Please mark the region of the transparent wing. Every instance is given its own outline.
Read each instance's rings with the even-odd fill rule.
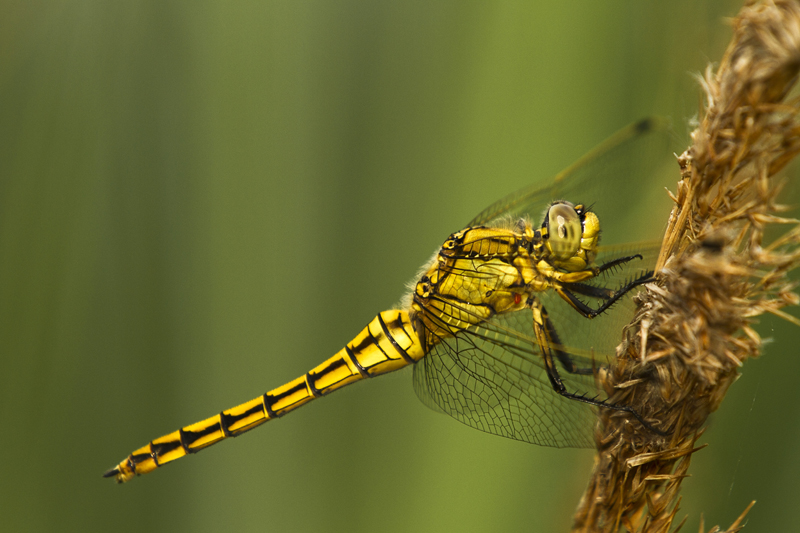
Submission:
[[[425,404],[477,429],[521,441],[556,447],[584,447],[592,445],[591,433],[595,418],[593,407],[561,397],[555,392],[544,369],[542,355],[534,336],[531,310],[524,310],[499,316],[438,343],[414,368],[415,392]],[[596,265],[624,256],[639,254],[643,257],[605,272],[586,284],[614,289],[653,269],[671,202],[663,187],[674,185],[677,177],[677,166],[673,155],[674,139],[666,122],[660,119],[647,119],[623,129],[559,175],[548,186],[530,186],[506,197],[487,208],[470,222],[469,226],[481,225],[496,226],[527,216],[536,225],[551,201],[562,199],[590,206],[600,219],[604,246],[599,249]],[[559,347],[580,367],[591,368],[608,364],[621,337],[623,327],[632,319],[634,307],[628,296],[597,318],[588,320],[575,311],[552,290],[538,294],[563,345]],[[594,376],[569,374],[556,362],[562,379],[570,392],[605,397],[597,391]]]
[[[616,348],[622,340],[623,329],[633,318],[635,311],[633,296],[639,291],[633,290],[605,312],[590,320],[579,314],[554,291],[550,290],[537,295],[545,308],[562,344],[560,349],[571,356],[592,360],[598,365],[605,366],[613,360]],[[606,272],[586,284],[615,289],[653,270],[660,247],[660,241],[635,246],[625,245],[605,247],[599,254],[597,263],[601,265],[604,261],[635,254],[642,255],[643,259],[637,259]],[[602,301],[578,295],[580,299],[596,308]],[[567,374],[560,370],[562,378]]]
[[[580,402],[563,398],[554,391],[545,370],[542,355],[534,335],[532,311],[528,309],[497,316],[484,323],[461,332],[453,338],[443,339],[414,368],[414,390],[425,405],[437,411],[446,413],[464,424],[489,433],[540,445],[559,447],[590,447],[593,424],[596,419],[594,408]],[[621,339],[622,329],[633,317],[634,307],[629,296],[591,321],[576,312],[552,290],[539,294],[562,345],[553,347],[565,353],[579,368],[595,368],[607,365]],[[658,244],[653,242],[644,245],[606,247],[599,256],[610,259],[638,253],[643,256],[597,278],[592,284],[615,289],[652,268],[658,253]],[[606,398],[597,388],[593,376],[569,374],[556,362],[561,377],[569,392]]]
[[[678,177],[674,152],[676,141],[667,121],[659,118],[648,118],[622,129],[554,178],[547,185],[534,184],[507,196],[491,205],[470,221],[469,226],[482,225],[492,226],[507,218],[515,221],[521,217],[528,217],[534,225],[538,225],[547,206],[554,200],[565,200],[590,206],[600,219],[604,245],[661,238],[671,202],[663,187],[673,187]]]
[[[574,401],[566,401],[555,393],[542,366],[541,354],[534,338],[530,311],[518,311],[462,332],[435,345],[431,352],[414,366],[414,385],[416,393],[426,405],[433,405],[464,424],[489,433],[536,444],[558,447],[587,447],[591,445],[591,426],[595,416],[590,406]],[[574,389],[592,393],[594,389],[592,376],[562,376]],[[591,367],[591,362],[581,357],[582,362]]]

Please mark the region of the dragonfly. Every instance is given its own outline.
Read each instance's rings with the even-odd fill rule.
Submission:
[[[598,369],[609,363],[623,328],[633,316],[632,291],[651,280],[659,246],[653,238],[663,229],[669,207],[668,196],[655,185],[656,170],[674,164],[667,121],[649,118],[622,129],[544,186],[532,185],[495,202],[470,221],[465,228],[451,234],[422,269],[398,308],[379,313],[364,329],[333,356],[297,378],[254,399],[156,439],[136,450],[103,475],[122,483],[226,439],[237,436],[348,385],[412,366],[414,391],[426,406],[484,432],[535,444],[556,447],[590,447],[597,409],[611,409],[631,416],[649,428],[656,429],[631,408],[602,399],[596,380]],[[660,193],[664,210],[653,211],[645,196]],[[637,224],[623,223],[621,213],[630,214]],[[611,241],[600,246],[601,220],[604,240]]]

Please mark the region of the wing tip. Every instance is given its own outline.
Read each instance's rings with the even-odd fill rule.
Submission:
[[[655,126],[655,122],[652,117],[648,117],[639,121],[634,125],[634,129],[639,133],[645,133],[651,131]]]

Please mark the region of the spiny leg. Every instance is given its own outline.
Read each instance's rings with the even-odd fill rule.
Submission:
[[[578,282],[562,282],[560,288],[556,289],[560,296],[585,317],[591,319],[605,311],[628,292],[637,286],[654,280],[652,270],[636,279],[615,290],[604,287],[600,287]],[[578,367],[566,353],[556,348],[555,352],[556,356],[568,372],[581,375],[589,375],[594,373],[595,369]],[[596,269],[593,278],[605,271],[635,259],[643,259],[639,253],[631,256],[621,257],[605,263]],[[543,307],[539,304],[541,308],[542,323],[550,339],[557,345],[561,344],[557,334]],[[573,293],[603,300],[603,304],[597,309],[593,309],[576,298]]]
[[[620,296],[631,289],[626,286],[617,291],[608,288],[589,285],[581,283],[567,283],[562,285],[562,289],[567,289],[571,296],[573,292],[579,294],[590,297],[604,300],[604,304],[611,305],[618,300]],[[555,348],[555,354],[561,363],[565,370],[573,374],[584,375],[592,375],[597,369],[593,367],[578,367],[572,360],[567,353]],[[542,312],[544,316],[544,325],[548,330],[548,335],[557,345],[561,345],[558,335],[550,320],[547,317],[546,311],[543,308]],[[608,309],[607,305],[604,309],[596,311],[598,314],[604,310]],[[571,305],[573,303],[568,300]]]
[[[590,297],[599,299],[604,301],[614,297],[616,291],[605,287],[601,287],[580,283],[562,283],[562,286],[566,288],[571,292]]]
[[[533,323],[535,335],[543,356],[546,372],[555,392],[566,398],[578,401],[595,406],[629,413],[647,429],[659,435],[665,435],[666,433],[653,427],[640,416],[636,410],[631,407],[611,403],[583,394],[572,393],[567,390],[560,377],[553,358],[554,353],[567,371],[576,374],[587,374],[592,373],[576,366],[569,355],[557,348],[560,343],[556,334],[555,329],[550,320],[544,307],[538,299],[531,299],[530,303],[533,313]]]
[[[638,286],[654,281],[653,272],[646,272],[645,274],[627,283],[615,291],[607,293],[602,289],[597,288],[597,296],[590,291],[588,285],[575,283],[562,283],[560,287],[556,288],[557,293],[578,312],[583,316],[590,319],[594,318],[604,312],[631,290]],[[593,296],[601,298],[605,300],[597,309],[593,309],[577,298],[573,292],[589,296]]]
[[[566,371],[572,374],[583,375],[593,375],[597,369],[592,367],[578,367],[568,354],[557,347],[562,345],[554,326],[541,302],[535,300],[532,304],[534,311],[534,324],[542,323],[540,327],[544,328],[545,339],[548,341],[548,345],[552,350]],[[556,376],[556,380],[560,383],[557,372],[554,367]],[[554,380],[549,371],[548,374],[552,383]],[[537,339],[541,347],[541,343],[537,330]],[[538,311],[539,320],[537,320],[537,307]],[[547,360],[545,362],[547,367]]]
[[[626,263],[636,259],[642,260],[643,258],[641,254],[636,254],[629,256],[624,256],[607,262],[597,268],[597,274],[601,273],[607,270],[612,269],[618,266]]]

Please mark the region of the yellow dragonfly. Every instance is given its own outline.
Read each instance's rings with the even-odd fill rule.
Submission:
[[[657,238],[666,221],[670,200],[654,181],[655,172],[673,161],[667,126],[659,119],[647,119],[626,127],[555,178],[549,185],[527,187],[489,206],[461,230],[451,234],[423,268],[399,308],[379,313],[362,331],[331,358],[297,378],[250,401],[156,439],[138,449],[103,475],[123,482],[230,437],[234,437],[352,383],[413,365],[413,385],[423,403],[481,431],[536,444],[559,447],[591,447],[591,432],[598,407],[629,414],[650,429],[656,427],[628,407],[600,399],[595,378],[597,367],[606,363],[632,314],[629,292],[652,279],[658,248],[656,240],[622,245],[623,239]],[[664,209],[655,213],[644,197],[654,192],[661,195]],[[620,212],[639,222],[626,227]],[[604,240],[612,246],[599,246],[602,219]]]

